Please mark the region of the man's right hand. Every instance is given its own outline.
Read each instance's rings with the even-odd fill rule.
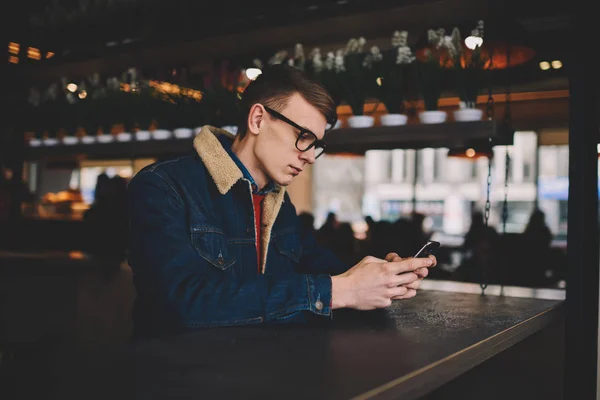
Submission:
[[[361,310],[371,310],[390,306],[393,298],[397,298],[404,295],[408,290],[406,286],[418,280],[419,276],[414,271],[432,265],[432,260],[428,258],[412,258],[394,262],[390,262],[374,257],[368,256],[343,274],[332,277],[332,301],[333,309],[340,308],[351,308]]]

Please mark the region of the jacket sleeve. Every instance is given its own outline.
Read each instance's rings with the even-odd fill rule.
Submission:
[[[259,323],[282,320],[302,311],[309,311],[315,314],[327,316],[331,315],[331,277],[324,274],[292,274],[285,276],[258,275],[250,278],[235,277],[220,270],[201,257],[191,242],[186,214],[187,210],[185,203],[169,179],[153,169],[147,169],[139,172],[129,185],[131,248],[130,261],[138,295],[152,298],[156,314],[171,322],[177,329]]]

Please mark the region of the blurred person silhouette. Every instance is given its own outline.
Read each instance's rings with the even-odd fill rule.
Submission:
[[[110,179],[105,173],[98,175],[93,205],[84,213],[84,220],[86,240],[86,251],[98,258],[114,261],[124,261],[128,245],[128,216],[127,193],[127,180],[117,175]]]
[[[107,201],[110,196],[110,178],[105,172],[101,172],[97,177],[94,193],[94,203],[96,204],[100,203],[103,204]]]
[[[486,281],[490,283],[499,279],[498,262],[497,252],[499,236],[497,232],[493,227],[485,226],[484,217],[480,211],[476,210],[471,213],[471,224],[465,236],[463,244],[461,248],[464,254],[463,261],[459,267],[453,273],[452,278],[457,280],[469,282],[479,282]]]
[[[408,254],[406,253],[400,253],[399,248],[400,241],[395,233],[394,225],[390,221],[382,220],[374,223],[372,235],[370,253],[376,257],[385,256],[385,249],[391,248],[399,254]]]
[[[323,225],[317,230],[316,234],[317,238],[317,242],[321,245],[331,250],[332,250],[334,246],[335,236],[340,223],[337,218],[337,215],[333,212],[329,212]]]
[[[355,241],[354,232],[350,223],[346,222],[341,222],[332,238],[332,250],[341,260],[350,265],[352,265],[359,261],[358,256],[355,251]]]
[[[414,231],[413,227],[413,223],[410,219],[403,217],[399,217],[391,226],[392,231],[390,235],[393,242],[394,249],[398,249],[398,254],[414,254],[416,243],[420,241],[416,238],[411,237]]]
[[[471,214],[471,223],[469,229],[465,235],[464,240],[462,246],[462,250],[465,254],[465,257],[469,258],[472,251],[481,237],[486,234],[492,237],[497,237],[497,233],[495,229],[490,226],[486,227],[485,225],[484,216],[482,212],[478,210],[474,210]]]
[[[335,232],[341,223],[338,221],[337,216],[334,212],[329,212],[326,218],[326,220],[319,230],[325,232]]]
[[[553,236],[545,220],[545,214],[541,209],[535,208],[530,216],[530,217],[523,234],[524,239],[537,247],[544,249],[549,249],[550,247]]]
[[[376,221],[369,215],[364,218],[367,228],[365,233],[365,237],[361,240],[357,241],[356,251],[359,256],[363,257],[371,254],[371,248],[373,247],[372,240],[373,236],[373,232],[375,229]]]
[[[29,189],[26,182],[22,179],[18,179],[15,181],[12,168],[6,162],[0,162],[0,219],[9,218],[12,205],[16,202],[29,203],[33,203],[35,199],[35,196]]]
[[[522,263],[518,271],[523,285],[530,286],[546,286],[557,282],[565,263],[564,256],[560,251],[552,248],[551,246],[553,235],[545,220],[545,213],[537,207],[532,212],[525,229],[521,236],[522,256],[523,254]]]
[[[312,213],[306,212],[301,212],[299,215],[300,222],[302,230],[306,232],[313,232],[315,231],[314,224],[314,217]]]

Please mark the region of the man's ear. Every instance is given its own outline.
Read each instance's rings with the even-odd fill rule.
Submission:
[[[262,105],[257,103],[252,106],[249,111],[247,124],[248,124],[248,131],[253,134],[257,135],[260,131],[261,125],[263,120],[265,116],[265,111]]]

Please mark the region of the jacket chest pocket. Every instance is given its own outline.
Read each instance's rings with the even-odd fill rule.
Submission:
[[[212,265],[222,270],[225,270],[232,266],[236,261],[234,254],[228,243],[227,238],[223,231],[215,227],[209,226],[197,226],[190,229],[191,239],[193,245],[200,255]]]
[[[293,262],[298,263],[302,254],[302,247],[299,234],[296,231],[280,232],[273,239],[276,247],[279,253],[291,259]]]

